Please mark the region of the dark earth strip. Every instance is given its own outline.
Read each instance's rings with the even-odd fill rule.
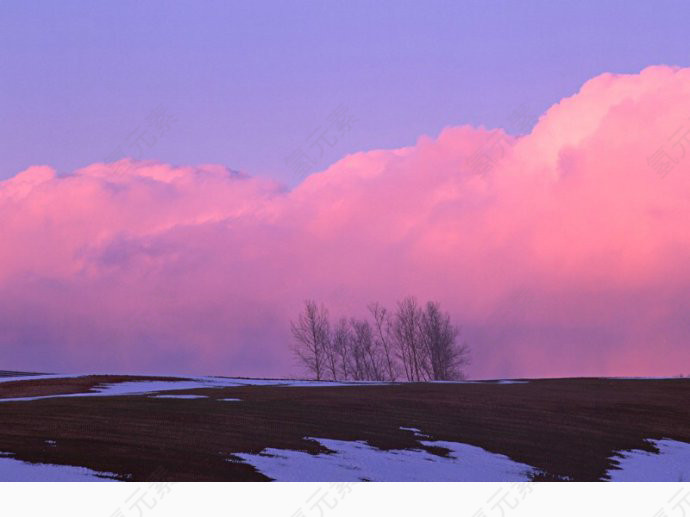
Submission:
[[[586,482],[602,479],[613,464],[609,458],[615,451],[636,448],[654,451],[644,440],[668,438],[690,443],[690,379],[638,380],[581,378],[536,380],[520,384],[471,383],[463,384],[406,384],[336,387],[297,387],[251,386],[170,391],[165,393],[206,394],[209,399],[161,399],[145,396],[74,397],[0,403],[0,452],[12,453],[24,461],[81,466],[102,472],[115,472],[121,480],[151,481],[152,474],[157,480],[196,481],[256,481],[269,479],[244,462],[227,460],[239,452],[257,453],[267,447],[315,452],[328,452],[316,442],[302,439],[306,436],[343,440],[363,440],[380,449],[421,448],[415,435],[399,427],[416,427],[433,439],[468,443],[536,467],[545,473],[535,480],[569,479]],[[0,383],[0,398],[89,391],[99,384],[133,380],[137,377],[91,376],[77,379],[45,380]],[[241,402],[222,402],[221,398],[240,398]]]

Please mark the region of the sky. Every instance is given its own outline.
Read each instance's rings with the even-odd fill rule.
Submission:
[[[316,172],[352,152],[412,145],[420,135],[437,135],[444,127],[465,124],[489,127],[507,127],[512,110],[525,105],[534,119],[560,98],[571,95],[587,80],[601,73],[635,73],[652,64],[690,65],[689,8],[684,1],[447,1],[324,2],[220,1],[120,1],[116,2],[3,0],[0,4],[0,178],[8,178],[31,165],[48,164],[63,174],[99,161],[130,154],[177,165],[221,163],[234,169],[296,185],[306,173]],[[289,160],[341,105],[358,120],[352,131],[322,153],[316,149],[306,172]],[[153,145],[126,145],[158,107],[176,120],[167,134]]]
[[[690,9],[684,2],[401,2],[2,2],[0,6],[0,363],[5,369],[256,375],[291,375],[296,371],[288,349],[289,323],[306,297],[324,301],[334,316],[357,313],[375,299],[389,306],[406,294],[439,301],[461,325],[473,352],[470,377],[687,374],[690,300],[689,168],[684,137],[690,111],[690,44],[687,32]]]

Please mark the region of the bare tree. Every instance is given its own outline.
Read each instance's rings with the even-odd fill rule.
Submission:
[[[371,340],[371,332],[366,321],[351,318],[350,322],[351,334],[348,342],[349,350],[349,369],[353,380],[367,380],[367,375],[366,352],[367,342]]]
[[[350,364],[351,360],[352,344],[352,339],[350,326],[346,318],[340,318],[333,330],[331,338],[331,349],[337,358],[337,370],[339,371],[341,379],[347,379],[352,378],[352,373]]]
[[[383,359],[387,380],[396,381],[398,374],[398,370],[395,359],[394,352],[394,339],[392,325],[387,309],[375,301],[367,307],[373,318],[374,339],[376,347]]]
[[[452,324],[448,313],[442,313],[438,302],[429,301],[422,312],[420,320],[420,337],[427,359],[424,363],[426,377],[433,380],[455,380],[463,378],[462,367],[468,363],[469,355],[469,350],[466,344],[457,344],[457,338],[460,330]]]
[[[351,367],[354,380],[383,380],[384,377],[381,358],[375,345],[374,336],[370,322],[365,319],[358,319],[352,318],[350,321],[352,330],[350,343],[351,347]]]
[[[292,349],[298,359],[306,369],[312,373],[317,380],[321,380],[326,372],[328,366],[327,359],[330,337],[330,330],[327,310],[323,305],[319,306],[312,300],[306,300],[304,312],[299,315],[296,322],[291,322],[291,330],[296,342]]]
[[[324,347],[325,370],[331,379],[337,381],[339,377],[340,367],[340,352],[337,347],[338,344],[334,341],[334,336],[330,331]]]
[[[303,311],[295,322],[290,323],[295,342],[293,350],[300,363],[319,380],[326,378],[362,380],[396,380],[400,374],[401,367],[406,381],[451,380],[463,378],[463,368],[469,361],[469,349],[465,343],[458,344],[459,328],[452,324],[449,314],[442,312],[438,302],[429,301],[422,309],[414,297],[408,297],[398,302],[396,312],[392,315],[378,303],[369,304],[368,308],[373,320],[373,325],[368,319],[340,318],[331,330],[328,313],[323,305],[318,306],[313,300],[307,300]]]
[[[420,335],[421,311],[414,297],[408,297],[398,302],[393,324],[393,334],[395,338],[398,354],[403,366],[407,380],[417,382],[425,380],[425,352]]]

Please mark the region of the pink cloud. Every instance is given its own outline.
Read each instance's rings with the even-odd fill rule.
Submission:
[[[437,138],[421,137],[414,147],[352,154],[289,191],[278,184],[234,173],[221,166],[176,167],[157,163],[128,161],[93,165],[61,177],[49,167],[33,167],[0,184],[0,362],[7,367],[52,370],[146,371],[265,375],[296,373],[288,351],[288,323],[307,296],[323,300],[334,315],[360,313],[372,299],[389,305],[406,294],[438,299],[462,326],[475,355],[470,375],[478,377],[573,375],[661,375],[689,373],[690,343],[690,160],[670,138],[680,126],[690,128],[690,69],[651,67],[636,75],[602,75],[587,82],[577,94],[549,108],[529,135],[519,136],[465,126],[445,129]],[[666,176],[659,175],[647,161],[660,147],[672,153],[678,162]],[[481,175],[477,169],[490,143],[501,140],[493,165]]]

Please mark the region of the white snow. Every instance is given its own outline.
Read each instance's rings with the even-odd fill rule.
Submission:
[[[214,377],[201,377],[206,382],[215,382],[221,385],[230,386],[270,386],[293,387],[336,387],[359,386],[382,385],[396,384],[395,382],[381,381],[331,381],[301,380],[279,379],[256,379],[236,378]]]
[[[146,395],[164,391],[227,387],[254,386],[317,387],[363,385],[379,383],[351,382],[315,381],[252,379],[213,377],[198,377],[196,378],[181,378],[177,381],[151,381],[143,380],[119,382],[100,385],[95,387],[96,391],[70,394],[60,394],[29,397],[7,398],[0,398],[0,402],[15,402],[67,397],[142,395]],[[27,380],[73,378],[82,377],[86,375],[48,375],[44,376],[38,376],[15,378],[11,380]],[[0,378],[0,383],[6,380]],[[194,397],[202,397],[198,395]]]
[[[636,449],[618,452],[613,458],[618,468],[611,469],[606,473],[611,481],[628,481],[651,482],[661,481],[678,482],[690,482],[690,444],[668,439],[648,440],[660,450],[658,454]]]
[[[260,386],[302,387],[338,387],[384,385],[396,384],[395,382],[379,381],[327,381],[276,379],[258,379],[206,376],[200,377],[182,377],[174,381],[142,380],[117,382],[105,384],[95,387],[95,391],[85,393],[48,395],[44,396],[0,399],[0,401],[26,401],[60,397],[87,396],[144,395],[163,391],[223,387]],[[0,383],[9,382],[79,378],[97,374],[42,374],[38,375],[11,377],[0,377]],[[436,383],[462,384],[485,383],[510,384],[527,383],[527,380],[480,380],[476,381],[432,381]]]
[[[423,434],[420,430],[416,428],[406,427],[399,427],[400,430],[409,431],[413,433],[416,437],[421,438],[429,438],[429,436],[425,434]]]
[[[0,377],[0,383],[13,382],[35,380],[56,379],[77,378],[86,376],[86,374],[39,374],[37,375],[24,376],[8,377]]]
[[[154,393],[164,391],[194,389],[208,387],[201,383],[194,381],[128,381],[105,385],[95,388],[99,391],[86,394],[84,395],[99,396],[108,396],[131,395]]]
[[[433,441],[421,441],[423,445],[442,447],[450,450],[449,457],[441,457],[420,449],[387,451],[378,449],[360,441],[354,442],[328,439],[304,438],[316,441],[333,452],[315,455],[299,451],[268,448],[258,454],[238,453],[234,454],[267,476],[278,481],[505,481],[527,481],[534,469],[528,465],[515,462],[503,455],[488,452],[478,447],[455,442]]]
[[[115,481],[110,473],[98,473],[86,468],[60,465],[27,463],[16,459],[0,452],[0,482],[13,482],[17,481],[26,482],[46,481],[47,482],[70,482],[75,481],[79,482],[90,481]]]
[[[204,395],[184,394],[170,394],[166,395],[157,395],[151,398],[179,399],[207,399],[208,397]]]
[[[0,398],[0,402],[5,402],[28,401],[54,398],[75,397],[123,396],[124,395],[142,395],[164,391],[193,389],[211,387],[213,386],[196,381],[128,381],[97,386],[96,391],[90,392],[67,394],[60,394],[30,397],[10,398]]]
[[[427,381],[434,384],[525,384],[531,382],[528,380],[523,380],[501,379],[483,379],[479,380],[460,380],[454,381],[450,380],[444,381],[443,380]]]

